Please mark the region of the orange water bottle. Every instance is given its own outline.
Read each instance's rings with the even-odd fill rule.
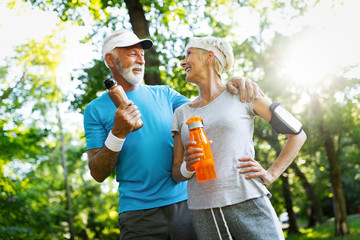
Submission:
[[[200,182],[216,178],[216,174],[215,169],[214,162],[211,150],[210,143],[207,137],[203,128],[202,119],[201,117],[192,117],[187,120],[186,124],[188,125],[190,137],[190,141],[195,141],[196,145],[190,148],[202,148],[203,152],[203,157],[201,157],[199,162],[193,164],[196,174],[198,182]]]
[[[117,83],[113,78],[109,78],[104,81],[105,88],[106,87],[108,90],[108,94],[111,99],[117,108],[118,108],[121,103],[125,101],[128,101],[128,99],[125,92],[121,86],[117,84]],[[143,126],[143,123],[141,119],[139,119],[136,123],[134,128],[133,131],[135,131],[139,129]]]

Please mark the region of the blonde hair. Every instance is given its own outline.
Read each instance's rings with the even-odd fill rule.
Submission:
[[[223,73],[227,72],[232,66],[234,61],[234,57],[233,50],[231,46],[227,41],[222,38],[214,37],[200,37],[196,38],[192,38],[186,47],[185,53],[189,48],[193,47],[203,51],[199,51],[201,55],[204,51],[213,51],[215,55],[215,68],[216,72],[220,75]]]

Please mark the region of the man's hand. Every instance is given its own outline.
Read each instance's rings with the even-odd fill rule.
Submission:
[[[250,102],[255,98],[262,96],[264,97],[264,94],[257,84],[251,80],[247,78],[241,77],[234,77],[230,78],[226,85],[228,90],[229,91],[234,94],[238,94],[240,90],[240,100],[241,102],[245,102],[246,95],[247,97],[246,102]]]
[[[124,139],[133,129],[136,124],[136,122],[140,119],[141,115],[140,112],[137,107],[133,102],[129,100],[129,101],[121,103],[116,112],[114,119],[114,124],[112,130],[113,135],[119,138]]]

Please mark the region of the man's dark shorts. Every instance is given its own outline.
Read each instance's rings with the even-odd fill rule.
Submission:
[[[136,239],[151,240],[189,240],[196,239],[195,231],[194,231],[191,220],[190,212],[187,205],[187,201],[183,201],[178,203],[166,206],[150,209],[141,210],[124,212],[119,214],[120,236],[120,240]]]

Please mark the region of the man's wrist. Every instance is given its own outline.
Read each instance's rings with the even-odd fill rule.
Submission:
[[[109,149],[114,152],[120,152],[124,143],[125,139],[126,138],[122,139],[117,137],[113,135],[111,129],[110,131],[107,138],[105,142],[105,146]]]

